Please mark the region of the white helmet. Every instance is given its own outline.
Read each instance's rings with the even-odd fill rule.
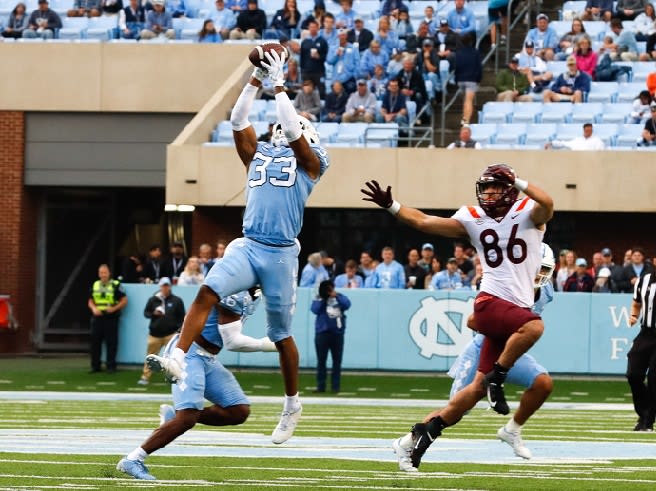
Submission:
[[[309,120],[301,116],[297,116],[302,129],[302,133],[310,144],[319,144],[320,142],[319,135],[316,129]],[[276,122],[272,128],[271,144],[275,146],[288,146],[288,141],[280,122]]]
[[[540,267],[537,273],[535,281],[535,288],[539,288],[547,284],[551,279],[555,266],[555,258],[552,249],[545,243],[541,243],[542,259]]]

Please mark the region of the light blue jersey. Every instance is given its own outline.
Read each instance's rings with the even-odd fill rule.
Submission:
[[[289,246],[293,244],[301,229],[305,204],[313,188],[319,179],[312,180],[303,169],[297,165],[293,150],[287,146],[276,147],[268,143],[259,142],[253,159],[248,169],[248,178],[246,186],[246,208],[243,223],[243,236],[268,245],[279,246]],[[318,145],[310,144],[321,163],[320,177],[324,173],[329,164],[326,151]]]
[[[458,357],[448,372],[449,376],[454,379],[450,393],[450,399],[474,380],[480,358],[481,349],[485,336],[481,334],[477,334]],[[530,355],[524,353],[516,362],[507,375],[506,382],[529,388],[537,376],[548,373],[546,369],[542,366]],[[540,288],[539,295],[532,308],[533,312],[540,315],[547,304],[553,300],[554,292],[552,283],[548,283]]]
[[[405,288],[405,273],[402,265],[394,260],[388,265],[383,262],[376,267],[370,287],[384,289],[401,289]]]

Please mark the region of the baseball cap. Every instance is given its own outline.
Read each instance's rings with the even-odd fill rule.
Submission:
[[[520,59],[518,55],[514,55],[511,59],[510,62],[513,63],[519,63],[519,61]]]
[[[445,18],[441,18],[439,23],[441,24],[439,25],[448,25],[448,20]]]
[[[358,79],[357,82],[358,85],[366,85],[367,83],[365,79]]]
[[[600,269],[597,276],[600,278],[607,278],[611,276],[611,273],[609,269],[605,267],[604,267]]]
[[[159,279],[158,286],[169,285],[170,287],[171,283],[171,280],[167,277],[163,277]]]
[[[524,46],[528,48],[534,48],[534,44],[533,42],[529,40],[524,43]]]
[[[354,19],[354,22],[363,22],[363,19],[361,15],[356,15]]]
[[[433,46],[434,44],[432,40],[428,38],[426,39],[424,39],[422,43],[423,46]]]
[[[452,257],[447,260],[447,263],[457,263],[457,260],[453,257]]]
[[[429,243],[424,243],[422,246],[422,250],[425,249],[435,250],[433,244]]]
[[[612,256],[612,252],[611,249],[607,248],[603,248],[601,251],[602,256]]]
[[[38,3],[39,4],[48,3],[48,0],[39,0]]]
[[[544,13],[540,13],[536,18],[536,20],[539,20],[544,19],[548,21],[549,19],[549,17],[545,14]]]
[[[583,258],[579,258],[575,261],[575,265],[578,266],[587,267],[587,261]]]

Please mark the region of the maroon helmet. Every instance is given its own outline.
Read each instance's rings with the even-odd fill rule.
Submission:
[[[476,183],[476,194],[480,206],[489,217],[496,218],[503,217],[518,198],[519,194],[519,190],[514,187],[516,175],[514,170],[509,166],[505,164],[494,164],[487,167],[479,178]],[[484,196],[483,192],[492,184],[503,187],[503,193],[499,198],[489,199]]]

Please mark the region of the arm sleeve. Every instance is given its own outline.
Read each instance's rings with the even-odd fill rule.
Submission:
[[[299,118],[288,96],[285,92],[276,93],[276,107],[278,120],[280,123],[289,143],[298,140],[302,135],[302,129],[299,123]]]
[[[311,308],[312,314],[313,312],[316,316],[320,313],[322,302],[322,300],[318,299],[316,299],[312,301]]]
[[[248,115],[252,106],[253,101],[258,89],[258,88],[248,83],[247,83],[236,102],[232,111],[230,120],[234,131],[241,131],[251,125],[250,121],[248,119]]]

